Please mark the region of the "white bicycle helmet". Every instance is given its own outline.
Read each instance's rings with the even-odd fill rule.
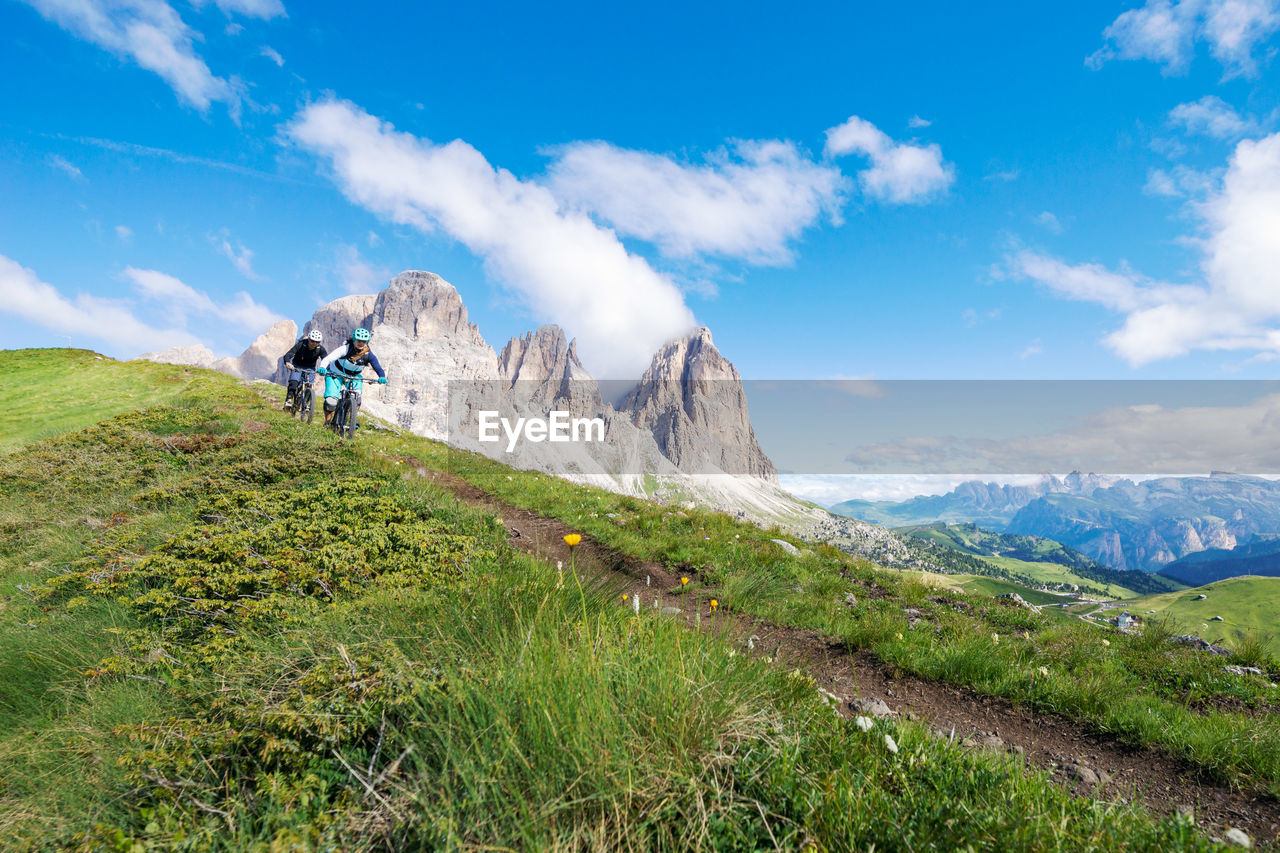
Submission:
[[[308,333],[307,338],[312,341],[319,342],[323,341],[323,336],[321,332],[317,329],[313,329]]]

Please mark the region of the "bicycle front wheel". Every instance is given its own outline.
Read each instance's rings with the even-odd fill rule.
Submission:
[[[346,427],[346,436],[349,440],[353,440],[355,436],[357,427],[357,418],[359,406],[358,402],[354,398],[349,400]]]

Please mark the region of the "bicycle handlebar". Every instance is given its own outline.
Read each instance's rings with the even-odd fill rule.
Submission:
[[[376,382],[381,379],[386,379],[386,377],[369,377],[364,375],[363,371],[358,375],[351,375],[336,370],[326,369],[325,376],[330,376],[342,382],[367,381]],[[388,380],[381,384],[387,384]]]

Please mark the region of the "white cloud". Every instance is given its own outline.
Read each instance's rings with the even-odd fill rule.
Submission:
[[[1020,176],[1020,169],[1015,168],[1013,169],[1001,170],[987,174],[983,178],[984,181],[998,181],[1007,183],[1017,180]]]
[[[148,157],[168,160],[180,164],[198,166],[202,168],[213,169],[265,180],[289,183],[296,183],[295,179],[280,174],[261,171],[237,164],[161,148],[140,145],[133,143],[90,137],[59,137],[78,143],[129,156]]]
[[[1087,64],[1096,68],[1112,59],[1146,59],[1164,66],[1165,73],[1176,74],[1185,72],[1193,57],[1196,42],[1207,42],[1213,56],[1225,67],[1227,77],[1257,74],[1254,48],[1263,43],[1280,27],[1280,0],[1147,0],[1144,6],[1124,12],[1104,30],[1105,45],[1087,59]]]
[[[1029,251],[1018,252],[1006,260],[1013,275],[1039,282],[1064,298],[1093,302],[1125,315],[1122,326],[1104,338],[1105,343],[1134,366],[1196,350],[1239,350],[1280,351],[1280,241],[1274,237],[1280,233],[1280,133],[1256,141],[1242,140],[1237,146],[1219,186],[1204,201],[1192,202],[1192,209],[1202,222],[1202,234],[1191,243],[1201,250],[1201,280],[1193,284],[1178,285],[1151,280],[1126,267],[1117,272],[1092,264],[1073,265]]]
[[[964,474],[837,474],[831,475],[779,474],[779,483],[784,489],[801,498],[829,507],[846,500],[899,501],[922,495],[939,495],[947,493],[963,483],[980,477],[985,481],[994,481],[1000,484],[1035,485],[1043,479],[1041,475],[994,476],[968,473]]]
[[[253,252],[237,240],[234,246],[225,232],[221,236],[210,235],[210,240],[214,245],[218,252],[229,259],[240,273],[251,280],[263,280],[264,277],[255,272],[252,266]]]
[[[931,424],[923,427],[933,433],[859,446],[845,460],[866,470],[901,471],[1067,472],[1073,470],[1141,475],[1134,479],[1160,474],[1207,474],[1212,470],[1254,473],[1280,471],[1280,395],[1263,393],[1251,400],[1225,405],[1204,396],[1204,401],[1175,406],[1149,402],[1152,392],[1136,382],[1131,389],[1133,403],[1093,410],[1075,407],[1067,420],[1061,407],[1038,397],[1034,403],[1044,410],[1044,420],[1031,434],[1023,433],[1004,438],[958,437]],[[1045,429],[1044,425],[1064,422],[1064,426]],[[1116,388],[1101,396],[1110,397]]]
[[[1153,169],[1149,171],[1147,180],[1144,186],[1144,192],[1149,195],[1171,197],[1175,197],[1181,194],[1180,190],[1173,178],[1169,173],[1161,169]]]
[[[131,228],[123,224],[115,226],[115,232],[119,240],[123,242],[128,242],[132,240],[133,232]]]
[[[1251,118],[1242,117],[1236,110],[1220,98],[1213,95],[1207,95],[1196,101],[1184,103],[1177,106],[1169,112],[1169,121],[1173,124],[1182,126],[1188,133],[1197,133],[1221,139],[1233,139],[1254,133],[1260,129],[1257,122]]]
[[[285,60],[279,52],[269,46],[264,45],[260,50],[260,55],[269,59],[275,63],[279,67],[283,67]]]
[[[743,258],[753,263],[783,263],[790,259],[788,243],[824,215],[839,223],[839,207],[848,181],[835,166],[813,162],[792,143],[779,141],[742,141],[707,156],[705,164],[682,163],[664,155],[619,148],[603,141],[574,143],[558,149],[549,170],[549,187],[561,204],[598,215],[620,233],[654,243],[668,256],[685,258],[704,253]]]
[[[1061,234],[1064,228],[1059,219],[1051,212],[1047,211],[1043,211],[1034,219],[1038,224],[1055,234]]]
[[[584,213],[562,210],[550,190],[490,164],[480,152],[460,139],[442,145],[401,132],[349,102],[330,99],[306,107],[283,130],[290,139],[325,162],[342,191],[354,202],[394,221],[428,231],[439,229],[483,259],[491,276],[519,295],[536,317],[555,321],[577,338],[583,359],[597,375],[629,376],[641,370],[661,343],[689,330],[695,322],[676,285],[640,258],[629,254],[613,231],[598,226]]]
[[[353,245],[344,245],[339,248],[334,269],[341,286],[347,294],[364,294],[375,293],[383,288],[392,277],[392,272],[389,268],[378,266],[367,261],[361,256],[357,247]]]
[[[156,328],[138,319],[127,303],[95,297],[82,293],[69,300],[54,287],[40,280],[36,274],[6,256],[0,255],[0,310],[58,334],[104,342],[133,354],[149,348],[156,349],[195,343],[196,339],[185,330]]]
[[[174,276],[154,270],[139,269],[131,266],[123,270],[123,278],[131,282],[139,293],[146,299],[157,304],[166,311],[175,325],[185,328],[192,315],[218,318],[241,331],[257,335],[283,318],[254,300],[249,294],[242,291],[226,302],[217,302],[206,293],[193,288]]]
[[[1042,354],[1043,350],[1041,343],[1040,338],[1036,338],[1020,353],[1019,358],[1025,360],[1036,355]]]
[[[844,123],[827,131],[825,155],[833,157],[854,153],[866,155],[871,160],[871,167],[859,173],[859,179],[867,195],[894,203],[920,203],[947,190],[954,181],[954,168],[943,160],[940,147],[935,143],[924,146],[895,142],[871,123],[853,115]]]
[[[931,126],[932,122],[923,118],[918,115],[913,115],[908,121],[908,127],[915,129],[923,128]]]
[[[80,180],[85,180],[82,172],[79,168],[62,156],[55,154],[51,154],[46,157],[47,164],[53,168],[63,172],[73,179]]]
[[[204,112],[214,102],[226,103],[234,116],[238,115],[241,100],[234,84],[213,74],[195,50],[192,42],[200,37],[186,25],[176,11],[165,0],[24,0],[48,20],[77,36],[120,56],[131,58],[140,66],[161,76],[182,100]]]
[[[213,0],[214,4],[228,16],[235,14],[263,19],[286,16],[286,11],[280,0]],[[192,4],[199,8],[207,5],[208,0],[197,0]]]
[[[1178,165],[1169,170],[1157,169],[1150,170],[1143,191],[1150,195],[1176,197],[1203,198],[1213,191],[1221,177],[1221,172],[1204,172],[1182,165]]]

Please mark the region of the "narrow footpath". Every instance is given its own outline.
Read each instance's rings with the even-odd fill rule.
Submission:
[[[637,559],[584,536],[576,549],[576,566],[622,592],[639,597],[645,609],[656,608],[695,627],[723,630],[754,654],[767,655],[788,668],[798,667],[811,675],[822,689],[835,697],[842,715],[867,714],[913,720],[926,724],[940,737],[946,737],[973,748],[1016,753],[1029,765],[1048,770],[1055,780],[1078,795],[1111,802],[1142,801],[1157,816],[1188,811],[1209,835],[1219,837],[1229,828],[1243,829],[1256,843],[1280,839],[1280,803],[1266,795],[1235,790],[1214,780],[1186,761],[1154,748],[1131,749],[1110,736],[1094,733],[1078,721],[1013,705],[1007,699],[982,695],[962,687],[916,678],[880,661],[873,654],[825,639],[812,631],[777,625],[737,613],[709,613],[708,602],[696,594],[669,595],[667,591],[679,587],[679,578],[659,563]],[[578,532],[558,520],[511,506],[448,472],[418,468],[418,473],[470,505],[490,511],[501,519],[512,547],[545,560],[568,563],[570,555],[563,536]]]

